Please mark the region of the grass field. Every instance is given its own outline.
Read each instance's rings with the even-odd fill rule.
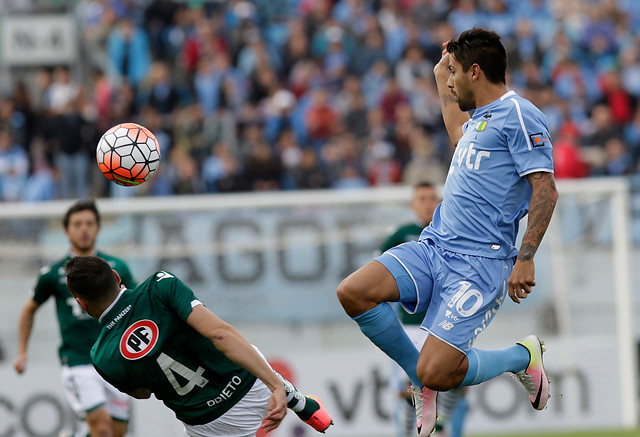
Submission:
[[[473,437],[640,437],[640,429],[621,431],[615,430],[586,431],[574,432],[552,433],[545,432],[521,434],[501,434],[497,436],[495,435],[473,435]]]

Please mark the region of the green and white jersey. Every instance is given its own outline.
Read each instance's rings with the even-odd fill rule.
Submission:
[[[382,253],[391,248],[409,241],[417,241],[425,225],[414,223],[409,223],[401,226],[394,232],[388,236],[380,247],[380,252]],[[398,307],[398,316],[401,322],[406,325],[420,325],[424,318],[426,312],[423,312],[412,314],[407,313],[402,307]]]
[[[160,270],[135,289],[123,290],[109,308],[101,316],[102,331],[91,351],[91,358],[98,372],[115,387],[124,392],[131,392],[140,388],[150,389],[168,408],[174,411],[178,419],[189,425],[197,425],[207,423],[217,418],[242,399],[256,381],[256,377],[230,360],[207,339],[185,322],[194,307],[201,304],[185,284],[169,273]]]
[[[63,365],[74,366],[91,364],[90,355],[90,350],[100,332],[100,326],[98,322],[82,310],[67,288],[65,265],[72,255],[67,255],[66,257],[52,264],[41,269],[33,294],[33,299],[39,306],[52,296],[55,300],[56,309],[62,343],[59,348],[60,361]],[[121,278],[123,284],[128,287],[135,287],[132,276],[126,264],[122,260],[97,251],[95,255],[107,261],[113,269],[117,271]]]

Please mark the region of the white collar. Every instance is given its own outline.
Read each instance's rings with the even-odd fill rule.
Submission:
[[[103,318],[114,306],[118,301],[126,289],[124,286],[120,291],[118,295],[114,300],[104,311],[100,316],[98,320],[101,324]]]
[[[516,92],[513,90],[511,90],[507,92],[502,96],[500,98],[501,101],[505,100],[508,97],[514,95],[516,95]]]

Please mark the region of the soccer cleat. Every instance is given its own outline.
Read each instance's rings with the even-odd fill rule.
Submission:
[[[317,431],[323,433],[334,423],[330,416],[328,412],[324,407],[318,397],[310,395],[304,397],[315,400],[319,407],[306,421],[299,413],[295,413],[300,417],[301,420],[309,425]]]
[[[429,389],[425,387],[412,386],[410,390],[412,395],[414,405],[416,412],[416,418],[418,434],[419,437],[429,437],[435,429],[437,416],[436,404],[436,400],[438,392]]]
[[[529,394],[531,403],[534,409],[539,410],[544,409],[550,396],[549,389],[549,380],[546,374],[543,363],[543,354],[545,351],[544,343],[538,339],[535,335],[531,335],[524,338],[517,343],[527,349],[530,355],[529,364],[525,370],[515,373],[516,377],[525,388]]]

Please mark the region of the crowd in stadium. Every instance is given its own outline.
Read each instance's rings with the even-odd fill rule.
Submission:
[[[432,70],[441,55],[441,43],[478,24],[500,33],[509,55],[508,86],[538,106],[548,117],[554,149],[556,179],[631,174],[640,171],[640,3],[633,0],[338,0],[78,0],[72,10],[77,18],[82,67],[62,66],[39,69],[31,87],[16,76],[0,101],[0,200],[7,201],[130,195],[133,191],[119,191],[100,174],[95,163],[95,147],[102,133],[117,122],[132,121],[145,125],[156,134],[162,148],[162,163],[153,178],[134,192],[138,195],[151,195],[378,186],[388,184],[444,181],[453,150],[444,128]]]

